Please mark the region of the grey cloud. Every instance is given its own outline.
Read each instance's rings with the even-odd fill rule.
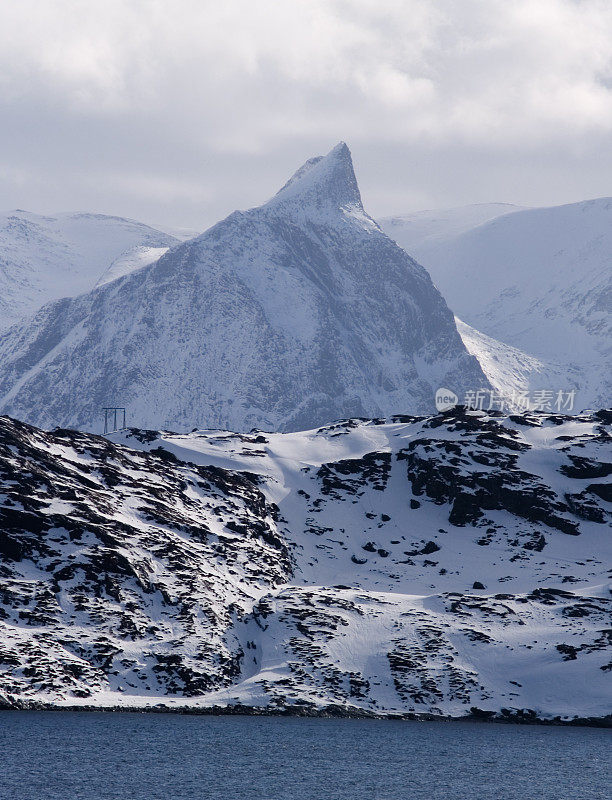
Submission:
[[[608,78],[612,61],[612,5],[605,1],[529,0],[390,0],[383,4],[369,0],[295,0],[291,2],[228,0],[223,4],[190,0],[92,0],[78,8],[68,0],[25,0],[0,6],[0,207],[25,207],[37,211],[80,209],[122,214],[152,221],[203,228],[236,207],[246,207],[264,201],[302,161],[344,138],[351,144],[367,207],[374,215],[492,200],[534,204],[562,202],[609,193],[612,128],[612,95]]]

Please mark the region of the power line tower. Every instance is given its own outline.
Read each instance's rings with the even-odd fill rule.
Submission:
[[[115,431],[125,429],[126,425],[126,409],[123,407],[103,407],[104,417],[104,434],[115,432]],[[122,413],[122,423],[120,427],[118,425],[118,413],[120,421]]]

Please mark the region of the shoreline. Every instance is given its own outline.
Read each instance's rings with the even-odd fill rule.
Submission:
[[[519,710],[489,711],[473,708],[470,713],[459,717],[455,716],[408,712],[375,713],[366,710],[330,705],[321,708],[309,707],[284,707],[279,709],[243,705],[215,706],[170,706],[160,703],[153,706],[131,706],[59,705],[32,700],[8,702],[0,699],[0,712],[39,711],[59,713],[65,712],[159,714],[174,714],[186,716],[242,716],[340,719],[365,719],[385,721],[442,722],[448,723],[467,722],[568,727],[589,727],[605,729],[612,728],[612,714],[599,717],[578,717],[571,719],[540,717],[530,709]]]

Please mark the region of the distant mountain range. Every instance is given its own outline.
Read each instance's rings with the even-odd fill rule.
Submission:
[[[611,723],[610,597],[610,411],[574,417],[539,413],[510,416],[458,409],[436,416],[347,421],[306,432],[277,434],[201,431],[183,435],[132,429],[105,438],[66,429],[50,433],[0,417],[0,572],[0,707],[60,707],[234,709],[276,712],[484,718]]]
[[[0,215],[0,331],[32,315],[47,302],[84,293],[105,282],[156,260],[172,246],[179,242],[178,238],[133,220],[99,214],[59,214],[44,216],[21,210],[16,210]]]
[[[464,339],[469,351],[477,355],[491,383],[507,391],[515,388],[575,391],[575,409],[608,405],[612,394],[612,198],[600,199],[556,207],[518,210],[500,203],[382,220],[382,228],[426,267],[455,314],[471,328]]]
[[[235,213],[199,237],[186,241],[193,231],[164,232],[131,220],[95,214],[37,215],[17,210],[0,218],[0,409],[42,425],[68,424],[98,430],[101,405],[126,405],[133,421],[156,427],[188,428],[194,425],[283,429],[306,427],[349,414],[370,415],[432,410],[433,391],[443,385],[464,399],[467,392],[485,388],[522,404],[540,399],[553,411],[562,392],[565,411],[609,405],[611,393],[611,309],[612,200],[602,199],[560,207],[527,209],[499,202],[389,217],[377,224],[364,212],[347,147],[342,144],[324,158],[310,159],[272,200],[257,209]],[[380,228],[426,267],[454,313],[463,348],[444,304],[419,265],[392,246]],[[464,351],[477,358],[484,376]]]
[[[383,229],[409,253],[414,253],[417,259],[421,257],[421,253],[428,255],[431,248],[453,239],[457,236],[498,217],[524,209],[520,206],[506,203],[483,203],[438,210],[424,210],[402,215],[380,218],[379,223]]]
[[[468,353],[456,329],[453,315],[425,270],[392,241],[364,211],[347,146],[342,142],[326,156],[309,159],[271,200],[259,208],[234,213],[197,238],[175,246],[154,263],[104,284],[81,296],[48,303],[32,319],[7,331],[0,340],[0,410],[43,427],[60,425],[99,430],[102,405],[126,406],[131,420],[142,426],[186,430],[195,426],[279,430],[305,429],[345,416],[369,416],[432,411],[436,388],[449,386],[458,394],[489,385],[476,359]]]

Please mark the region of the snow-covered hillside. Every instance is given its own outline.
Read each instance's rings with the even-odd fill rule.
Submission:
[[[142,427],[189,429],[195,425],[247,430],[253,427],[290,430],[320,424],[345,416],[431,411],[436,388],[449,385],[458,393],[488,385],[476,359],[468,354],[455,328],[454,317],[424,270],[393,242],[364,211],[347,146],[341,143],[326,156],[308,160],[270,201],[258,208],[233,214],[197,238],[176,247],[152,265],[118,279],[80,297],[47,305],[27,325],[13,328],[0,339],[0,410],[41,426],[66,425],[98,431],[102,405],[126,405],[130,421]]]
[[[457,328],[468,351],[477,358],[485,374],[495,391],[503,410],[522,411],[527,409],[560,410],[578,411],[588,404],[587,400],[597,389],[582,372],[570,369],[566,363],[541,360],[522,351],[486,335],[455,317]],[[594,375],[595,381],[601,382],[601,376]]]
[[[184,707],[241,706],[309,714],[331,706],[358,713],[522,718],[601,719],[610,714],[610,509],[610,411],[575,417],[540,414],[507,417],[458,409],[432,417],[345,421],[316,430],[287,434],[199,431],[184,435],[133,430],[113,434],[112,440],[68,430],[46,433],[6,418],[0,419],[0,572],[0,693],[8,706],[37,701],[63,706]]]
[[[550,208],[527,209],[500,216],[456,235],[425,239],[410,251],[423,263],[455,313],[466,323],[482,333],[535,358],[556,383],[538,388],[554,390],[577,388],[576,408],[597,407],[608,404],[612,395],[611,321],[612,315],[612,198],[601,199]],[[396,237],[403,245],[409,245],[400,225]],[[531,380],[539,380],[537,369]]]
[[[57,214],[49,217],[19,210],[0,215],[0,331],[28,317],[46,303],[64,297],[71,297],[91,290],[94,286],[151,263],[157,259],[180,240],[174,237],[133,220],[99,214]]]

